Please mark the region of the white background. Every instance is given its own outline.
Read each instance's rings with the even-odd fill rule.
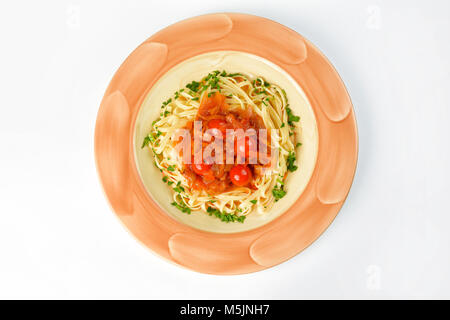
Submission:
[[[450,78],[450,3],[446,1],[241,1],[66,1],[3,1],[0,10],[0,82],[1,92],[0,141],[2,148],[0,162],[0,298],[221,298],[225,299],[362,298],[450,298],[450,181]],[[198,274],[167,263],[136,242],[122,226],[111,211],[101,190],[94,163],[93,138],[97,110],[106,86],[120,64],[134,48],[155,32],[181,19],[201,14],[223,11],[249,13],[273,19],[299,32],[318,46],[335,66],[346,84],[353,101],[358,123],[360,143],[359,161],[355,180],[347,201],[331,227],[308,249],[286,263],[262,272],[239,276],[217,276]]]

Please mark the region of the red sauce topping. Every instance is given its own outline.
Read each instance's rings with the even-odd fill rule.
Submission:
[[[232,164],[226,164],[226,129],[232,129],[236,130],[241,129],[245,131],[249,129],[254,129],[257,134],[259,129],[266,129],[263,120],[248,107],[246,110],[238,109],[231,110],[230,106],[225,102],[226,96],[216,92],[209,97],[205,95],[202,100],[195,121],[202,121],[202,134],[204,135],[207,129],[211,129],[212,134],[220,132],[222,134],[223,150],[223,164],[211,163],[203,158],[201,163],[195,164],[193,159],[197,151],[202,154],[198,157],[202,159],[204,149],[211,143],[215,141],[216,137],[212,137],[210,142],[202,141],[202,148],[198,150],[194,150],[194,127],[192,122],[187,123],[185,128],[189,130],[191,134],[191,151],[192,163],[184,165],[184,174],[192,188],[196,190],[204,190],[209,194],[215,194],[224,192],[232,189],[236,187],[246,186],[254,189],[253,178],[261,174],[262,164],[250,164],[248,159],[252,156],[258,157],[258,135],[251,137],[245,136],[244,141],[234,138],[234,160]],[[239,159],[240,165],[237,158],[240,153],[245,158]],[[252,154],[253,150],[257,154]],[[269,134],[267,138],[270,139]]]

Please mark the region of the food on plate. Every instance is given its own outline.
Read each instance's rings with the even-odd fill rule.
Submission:
[[[300,118],[290,109],[286,92],[276,84],[270,83],[261,77],[252,77],[239,73],[228,73],[224,71],[213,71],[201,79],[191,81],[162,103],[160,115],[152,124],[150,131],[143,141],[142,148],[148,147],[153,156],[154,163],[161,172],[163,181],[173,190],[173,206],[188,214],[192,211],[202,211],[225,222],[243,222],[249,213],[266,214],[274,203],[284,197],[288,191],[284,185],[289,173],[297,170],[297,150],[302,144],[297,140]]]

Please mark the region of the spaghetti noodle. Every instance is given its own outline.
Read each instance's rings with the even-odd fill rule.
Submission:
[[[294,115],[289,106],[288,99],[284,90],[276,85],[268,83],[261,77],[252,78],[242,74],[213,71],[199,81],[192,81],[162,104],[160,117],[153,122],[151,131],[144,139],[142,147],[148,146],[152,151],[155,165],[162,173],[163,179],[174,191],[172,205],[189,214],[193,211],[203,211],[226,222],[244,222],[246,216],[252,212],[259,214],[267,213],[274,203],[283,197],[287,191],[284,183],[288,173],[297,170],[296,159],[296,148],[302,145],[297,139],[299,117]],[[228,159],[223,163],[208,162],[204,154],[206,148],[213,142],[222,142],[221,133],[227,138],[223,151],[227,154],[233,147],[229,147],[229,141],[233,142],[236,155],[232,155],[232,164]],[[198,132],[203,135],[199,146],[191,136],[194,148],[185,149],[182,153],[177,147],[180,129],[196,136],[196,124],[204,125]],[[247,135],[242,139],[235,136],[228,140],[230,129],[244,130],[267,131],[267,139],[263,139],[251,140]],[[198,150],[200,161],[188,162]],[[265,159],[261,148],[267,146],[269,160]],[[207,141],[208,132],[219,133]],[[215,159],[225,157],[216,153],[220,149],[215,149]],[[257,161],[252,161],[252,151],[256,157]],[[186,149],[190,154],[186,157]]]

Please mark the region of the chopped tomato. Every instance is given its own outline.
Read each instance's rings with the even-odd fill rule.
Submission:
[[[257,142],[255,138],[252,138],[246,135],[245,139],[244,144],[242,140],[245,138],[242,138],[236,141],[234,147],[236,156],[244,156],[244,157],[249,159],[250,155],[257,156]]]
[[[193,171],[199,175],[206,175],[211,172],[210,171],[212,165],[211,164],[207,164],[202,162],[202,163],[195,164],[197,163],[192,163],[192,167]]]
[[[221,133],[223,138],[225,138],[227,126],[227,122],[225,120],[219,119],[213,119],[208,121],[208,125],[207,125],[209,129],[217,130]]]
[[[192,186],[194,190],[201,190],[205,189],[206,186],[205,185],[201,179],[196,179],[192,182]]]
[[[204,160],[199,164],[193,163],[184,167],[184,175],[187,179],[190,186],[196,190],[203,190],[210,194],[225,192],[237,186],[246,186],[250,188],[254,188],[252,181],[254,175],[259,176],[263,171],[258,166],[266,164],[264,163],[240,165],[243,155],[247,160],[242,161],[247,163],[249,158],[253,155],[251,151],[255,151],[255,156],[260,152],[258,139],[252,137],[246,136],[241,137],[237,136],[229,141],[226,141],[226,133],[227,129],[242,130],[252,129],[256,130],[265,128],[262,118],[249,107],[231,109],[229,105],[225,102],[226,98],[223,94],[216,92],[209,95],[203,94],[195,120],[203,123],[201,131],[195,132],[194,127],[192,122],[187,122],[185,128],[190,131],[191,137],[191,157],[200,156]],[[219,163],[211,162],[203,158],[203,152],[211,143],[215,143],[215,140],[204,139],[201,143],[194,143],[194,136],[201,134],[205,137],[205,131],[211,129],[222,134],[223,140],[223,164]],[[235,156],[227,165],[226,150],[234,150]],[[217,149],[211,151],[211,157],[215,159]],[[213,132],[213,136],[218,135]],[[268,151],[270,156],[270,146]],[[261,155],[258,156],[262,159]],[[268,138],[270,142],[270,136]]]
[[[230,174],[230,179],[234,185],[239,186],[243,186],[247,185],[250,181],[252,177],[252,174],[249,168],[245,165],[235,165],[231,170],[229,176]]]
[[[227,107],[227,105],[225,102],[226,97],[223,95],[217,92],[216,92],[210,96],[205,95],[202,100],[198,111],[198,116],[202,117],[206,117],[217,114]]]

